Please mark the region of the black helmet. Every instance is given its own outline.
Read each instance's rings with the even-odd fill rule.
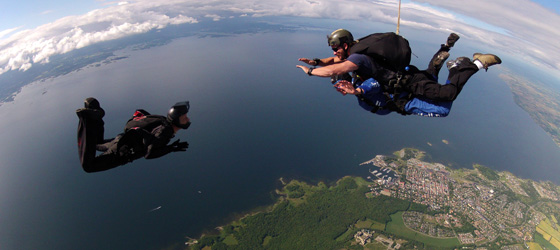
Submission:
[[[85,108],[96,109],[101,109],[100,106],[100,104],[98,100],[92,97],[89,97],[84,100],[84,106]]]
[[[187,113],[188,113],[190,106],[188,101],[183,101],[185,102],[179,102],[174,105],[173,106],[168,112],[167,116],[167,120],[172,124],[180,128],[186,129],[190,126],[190,122],[187,124],[181,124],[180,121],[179,117]]]
[[[329,35],[327,36],[328,40],[328,45],[332,47],[333,46],[339,46],[344,43],[346,43],[350,45],[354,40],[352,34],[347,30],[343,29],[339,29],[334,31]]]

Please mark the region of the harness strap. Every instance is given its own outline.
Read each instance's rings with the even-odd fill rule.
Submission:
[[[406,67],[406,72],[400,71],[394,73],[391,79],[383,81],[379,81],[383,90],[383,93],[385,97],[386,104],[383,108],[377,105],[371,101],[363,97],[363,95],[358,95],[359,100],[363,102],[372,107],[371,113],[375,113],[381,110],[388,110],[396,112],[402,115],[409,115],[405,110],[406,103],[412,99],[412,95],[410,93],[404,96],[400,96],[406,92],[406,87],[409,83],[412,77],[412,73],[418,71],[417,67],[412,66]],[[354,73],[353,78],[353,82],[354,87],[358,87],[356,83],[358,82],[362,82],[366,79]]]
[[[374,104],[371,100],[364,98],[361,94],[357,96],[359,99],[361,101],[372,107],[373,107],[371,111],[370,109],[370,112],[375,113],[380,110],[382,110],[385,108]]]

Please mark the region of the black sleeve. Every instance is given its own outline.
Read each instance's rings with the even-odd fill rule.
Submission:
[[[172,152],[172,146],[167,145],[174,136],[174,132],[172,128],[168,126],[161,125],[155,128],[152,132],[154,137],[152,141],[147,145],[147,149],[145,157],[147,159],[151,159],[160,157]]]

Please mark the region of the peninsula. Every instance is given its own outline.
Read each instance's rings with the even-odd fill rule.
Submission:
[[[510,88],[514,96],[515,103],[529,114],[534,121],[550,135],[555,143],[560,147],[560,93],[545,84],[533,82],[508,70],[505,70],[506,72],[499,75],[500,78],[505,81]]]

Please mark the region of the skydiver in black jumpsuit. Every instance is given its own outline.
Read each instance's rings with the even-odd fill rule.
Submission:
[[[180,129],[187,129],[190,125],[190,119],[186,116],[189,109],[189,102],[177,102],[169,111],[166,117],[158,115],[152,115],[141,109],[137,110],[133,116],[127,123],[123,132],[113,139],[104,140],[104,124],[103,117],[105,113],[98,101],[94,98],[90,97],[85,100],[84,108],[78,109],[76,112],[79,118],[78,133],[78,148],[81,165],[87,173],[107,170],[127,163],[142,157],[147,159],[158,158],[171,152],[184,151],[188,148],[188,143],[177,140],[168,145],[170,141]],[[97,156],[95,151],[102,151],[103,153]]]

